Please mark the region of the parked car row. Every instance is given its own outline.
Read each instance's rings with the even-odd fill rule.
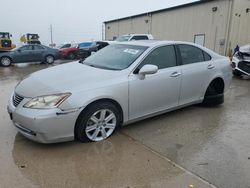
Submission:
[[[95,52],[109,45],[109,42],[101,41],[98,41],[94,42],[85,42],[77,44],[66,44],[59,48],[60,52],[60,54],[61,58],[72,59],[84,59],[91,55],[92,52]]]
[[[11,65],[12,64],[16,63],[37,62],[44,62],[50,64],[54,63],[55,60],[64,58],[75,59],[84,59],[91,55],[92,52],[95,52],[110,44],[107,42],[103,42],[99,41],[101,42],[87,42],[83,43],[64,46],[63,46],[59,49],[57,49],[38,44],[28,44],[13,50],[0,53],[0,63],[1,65],[6,67]]]
[[[14,63],[35,62],[45,62],[49,64],[53,64],[55,60],[60,59],[79,59],[83,60],[88,57],[94,52],[96,52],[112,43],[123,42],[137,40],[148,40],[153,39],[153,36],[149,34],[130,34],[126,35],[119,36],[115,41],[104,41],[84,42],[76,44],[67,43],[60,46],[56,49],[39,44],[29,44],[13,50],[4,52],[5,53],[0,53],[0,65],[5,66],[9,66]]]

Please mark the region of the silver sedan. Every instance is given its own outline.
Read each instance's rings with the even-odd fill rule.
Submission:
[[[230,86],[232,75],[229,59],[203,47],[191,43],[148,40],[150,41],[135,41],[119,44],[113,44],[108,46],[81,62],[76,62],[57,66],[33,73],[19,83],[11,96],[8,105],[8,111],[13,122],[18,131],[26,137],[32,140],[43,143],[50,143],[74,140],[84,141],[100,141],[109,137],[120,125],[124,125],[186,106],[199,103],[206,105],[218,105],[224,103],[224,93]]]

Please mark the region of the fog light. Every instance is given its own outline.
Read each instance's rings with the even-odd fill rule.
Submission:
[[[236,63],[234,62],[231,63],[232,68],[235,68],[236,67]]]

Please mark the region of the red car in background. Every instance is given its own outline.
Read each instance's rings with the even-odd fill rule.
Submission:
[[[61,46],[59,50],[60,52],[60,56],[61,58],[70,59],[76,59],[78,55],[79,51],[79,49],[78,44],[66,44],[62,46]]]

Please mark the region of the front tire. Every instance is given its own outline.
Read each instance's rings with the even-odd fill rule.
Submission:
[[[8,57],[2,57],[0,63],[1,61],[1,65],[5,67],[7,67],[11,65],[11,59]]]
[[[73,53],[69,53],[68,57],[70,60],[74,60],[75,58],[75,54]]]
[[[47,55],[45,58],[46,63],[51,64],[53,64],[55,60],[54,56],[50,55]]]
[[[75,135],[76,139],[82,142],[90,142],[88,141],[94,142],[101,141],[111,136],[115,131],[119,125],[121,121],[121,116],[118,109],[117,108],[114,104],[107,102],[99,102],[101,103],[96,103],[92,105],[85,110],[80,114],[76,123],[75,131]]]

